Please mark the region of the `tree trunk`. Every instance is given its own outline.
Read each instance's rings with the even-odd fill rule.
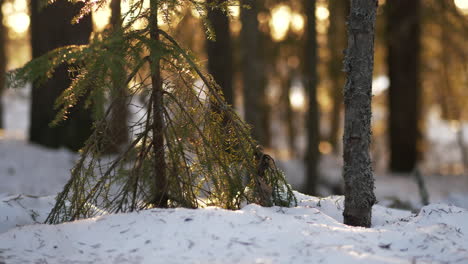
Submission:
[[[351,8],[348,20],[348,46],[344,64],[347,80],[344,89],[345,118],[343,144],[344,148],[344,170],[345,196],[344,223],[348,225],[370,227],[372,207],[375,203],[374,182],[369,151],[371,136],[371,115],[372,81],[374,54],[374,34],[378,0],[351,0]]]
[[[338,154],[338,142],[341,136],[340,132],[341,122],[341,115],[343,103],[343,88],[345,81],[344,73],[342,72],[343,52],[346,47],[346,17],[349,12],[349,0],[337,0],[333,1],[329,1],[330,23],[328,30],[328,47],[330,55],[328,66],[329,77],[331,82],[331,88],[332,106],[330,131],[328,140],[333,148],[333,153]]]
[[[306,194],[316,195],[319,176],[318,166],[319,156],[318,148],[319,140],[319,112],[317,100],[317,84],[318,80],[317,69],[317,43],[316,20],[315,14],[316,4],[316,0],[304,0],[304,3],[307,20],[306,29],[305,56],[304,69],[304,85],[308,94],[307,134],[308,143],[306,153]]]
[[[420,133],[418,127],[418,123],[420,119],[420,86],[419,73],[420,51],[420,24],[419,20],[420,4],[420,0],[406,1],[408,0],[393,0],[386,3],[387,21],[387,40],[388,54],[387,58],[390,82],[389,93],[389,118],[390,170],[396,172],[412,172],[416,164],[418,156],[417,145]]]
[[[234,105],[233,82],[232,52],[231,43],[231,39],[229,23],[229,18],[220,9],[214,8],[216,9],[209,8],[208,13],[208,19],[210,22],[216,38],[215,40],[207,40],[206,47],[208,58],[208,70],[216,82],[221,88],[226,102],[230,105]],[[207,3],[210,4],[220,2],[216,0],[208,0]],[[222,2],[227,0],[223,0]]]
[[[108,130],[107,134],[108,142],[104,147],[105,148],[104,152],[109,153],[117,153],[122,146],[127,143],[129,139],[127,126],[128,116],[128,112],[127,87],[125,83],[126,75],[124,67],[124,58],[116,58],[116,63],[118,66],[113,69],[112,78],[112,84],[113,88],[110,95],[111,100],[114,104],[110,117]],[[111,16],[110,23],[114,34],[121,34],[121,28],[122,24],[121,15],[121,0],[112,0],[110,7],[111,7]]]
[[[288,70],[287,76],[282,76],[281,80],[283,93],[281,97],[283,102],[284,118],[286,123],[289,149],[292,157],[296,157],[297,151],[295,142],[297,135],[295,127],[295,120],[294,116],[295,114],[293,110],[290,98],[290,94],[292,83],[292,71]]]
[[[121,28],[122,24],[121,13],[121,0],[112,0],[110,6],[111,10],[111,14],[110,23],[114,30]]]
[[[3,23],[0,23],[0,129],[4,129],[4,122],[3,113],[4,115],[3,106],[3,93],[5,89],[5,82],[6,62],[6,50],[5,52],[6,41],[5,36],[6,38],[6,28]],[[0,10],[0,22],[3,21],[3,12],[4,11]],[[0,0],[0,7],[3,6],[4,1]]]
[[[261,39],[257,17],[259,5],[258,0],[241,0],[241,6],[247,5],[251,8],[241,8],[241,20],[242,24],[241,35],[241,50],[243,87],[244,99],[244,105],[245,119],[248,124],[252,125],[252,134],[253,138],[263,145],[268,145],[268,128],[265,121],[266,116],[267,102],[265,94],[265,82],[263,81],[264,71],[264,66],[261,60],[260,37]]]
[[[154,160],[154,167],[155,193],[153,202],[157,207],[166,208],[168,207],[167,187],[166,166],[164,144],[164,118],[163,91],[160,64],[160,52],[154,48],[150,50],[151,62],[151,71],[152,93],[153,125],[152,132],[153,136],[152,140]],[[158,25],[158,0],[150,0],[150,19],[149,23],[150,29],[150,37],[152,41],[158,42],[160,41]]]
[[[72,150],[76,151],[80,149],[91,133],[92,123],[91,110],[84,108],[84,102],[80,102],[72,109],[68,119],[61,122],[58,126],[53,128],[49,126],[50,122],[56,117],[57,112],[54,108],[54,104],[56,99],[71,83],[68,70],[68,65],[62,65],[56,69],[52,78],[43,84],[39,85],[34,82],[32,90],[31,119],[29,133],[30,141],[47,147],[56,148],[64,146]],[[40,10],[39,7],[39,1],[30,0],[31,16],[31,34],[32,54],[34,59],[56,48],[67,45],[78,44],[87,44],[92,30],[92,19],[90,15],[82,18],[78,24],[72,25],[71,21],[74,16],[78,14],[82,4],[72,4],[65,0],[60,0]]]

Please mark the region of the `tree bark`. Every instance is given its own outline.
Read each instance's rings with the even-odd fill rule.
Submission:
[[[348,225],[370,227],[372,208],[376,201],[374,193],[374,182],[369,151],[371,136],[371,115],[372,81],[374,54],[374,33],[378,0],[351,0],[351,8],[348,20],[348,45],[344,65],[347,78],[344,90],[345,118],[343,143],[344,149],[344,170],[345,196],[344,223]]]
[[[265,94],[265,83],[263,82],[264,70],[264,66],[261,60],[261,56],[260,43],[261,39],[257,17],[259,6],[258,0],[241,0],[241,6],[248,5],[250,9],[244,8],[241,9],[241,19],[242,25],[241,34],[241,52],[244,101],[244,107],[245,119],[248,124],[252,125],[252,137],[264,146],[269,145],[268,138],[268,128],[265,121],[267,111],[267,100]]]
[[[331,82],[331,88],[332,106],[330,131],[328,139],[336,155],[338,152],[338,141],[341,136],[340,132],[341,122],[341,114],[343,107],[343,91],[342,89],[345,83],[345,74],[342,72],[343,52],[346,47],[346,17],[349,12],[349,0],[334,0],[336,1],[329,1],[330,23],[328,30],[328,47],[330,55],[328,66],[329,77]]]
[[[112,78],[112,90],[110,96],[111,101],[113,101],[114,105],[110,115],[108,131],[107,134],[108,142],[104,147],[104,152],[109,153],[117,153],[122,146],[127,143],[129,139],[127,123],[128,119],[128,102],[127,97],[128,93],[126,83],[125,85],[126,73],[124,67],[124,57],[120,58],[116,58],[115,62],[118,66],[113,69]],[[121,34],[122,21],[121,16],[121,0],[112,0],[110,5],[111,9],[111,13],[110,24],[114,34]]]
[[[387,21],[387,44],[388,50],[387,61],[388,65],[390,82],[389,93],[389,118],[388,122],[389,130],[390,158],[390,170],[396,172],[404,172],[408,173],[412,172],[417,162],[418,156],[417,146],[420,133],[418,126],[420,118],[420,73],[419,69],[420,57],[420,0],[406,1],[408,0],[393,0],[386,3]]]
[[[57,97],[69,86],[71,82],[68,71],[68,65],[62,65],[56,69],[52,78],[40,86],[34,82],[32,90],[31,119],[29,133],[30,141],[47,147],[56,148],[63,146],[75,151],[79,150],[84,144],[86,140],[92,132],[92,121],[91,110],[84,108],[84,102],[80,102],[72,109],[68,119],[62,122],[56,127],[50,127],[49,124],[55,117],[57,112],[54,108],[54,104]],[[59,0],[41,10],[39,8],[39,1],[30,0],[31,16],[31,34],[32,54],[34,59],[56,48],[68,45],[77,44],[87,44],[92,30],[92,19],[90,15],[82,18],[78,24],[72,25],[71,20],[79,11],[83,4],[72,4],[65,0]]]
[[[317,68],[317,43],[316,20],[315,14],[316,4],[316,0],[304,0],[305,11],[307,19],[306,30],[304,73],[304,82],[308,96],[307,132],[307,137],[308,141],[306,157],[306,194],[316,195],[319,176],[318,166],[319,156],[318,148],[319,140],[319,112],[317,100],[317,85],[318,81]]]
[[[167,186],[166,166],[164,144],[164,127],[165,129],[164,118],[163,91],[161,73],[159,51],[154,50],[154,45],[152,50],[150,50],[151,62],[152,101],[153,121],[152,133],[153,135],[152,141],[154,160],[154,168],[155,191],[153,203],[154,203],[156,207],[166,208],[168,207]],[[153,41],[158,42],[160,41],[158,22],[158,0],[150,0],[150,19],[149,23],[150,29],[150,37]]]
[[[3,23],[1,23],[2,20],[3,22],[3,12],[1,9],[0,12],[0,129],[4,128],[4,122],[3,113],[4,115],[3,106],[3,93],[5,89],[5,83],[6,63],[6,53],[5,49],[6,45],[6,28]],[[0,0],[0,7],[3,6],[4,1]]]
[[[208,58],[208,70],[216,82],[221,88],[226,102],[230,105],[234,105],[233,80],[232,53],[229,20],[228,16],[219,9],[215,8],[208,8],[208,19],[210,22],[216,38],[215,40],[207,40],[206,47]],[[208,0],[207,3],[210,4],[220,2],[215,0]],[[223,0],[222,2],[227,0]]]

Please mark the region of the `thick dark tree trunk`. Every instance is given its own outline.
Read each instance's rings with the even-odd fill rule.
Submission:
[[[344,55],[343,52],[346,47],[346,17],[349,12],[349,0],[337,0],[329,2],[330,20],[330,24],[328,30],[328,47],[330,55],[330,59],[328,65],[329,76],[331,83],[331,88],[332,106],[330,131],[328,140],[332,146],[334,154],[338,153],[338,143],[341,137],[340,129],[341,125],[341,114],[343,106],[343,88],[345,81],[342,64]]]
[[[121,147],[129,141],[127,122],[128,120],[128,111],[127,88],[125,83],[126,75],[124,67],[124,58],[116,58],[116,65],[119,65],[113,69],[112,78],[112,82],[113,88],[111,92],[110,98],[113,103],[113,107],[110,116],[109,125],[107,135],[108,142],[105,146],[105,152],[110,153],[117,153]],[[121,34],[121,28],[122,24],[121,15],[121,0],[112,0],[110,7],[111,7],[111,16],[110,23],[114,34]]]
[[[3,106],[3,101],[2,96],[5,89],[5,82],[6,62],[6,50],[5,52],[6,41],[5,36],[6,38],[6,28],[3,23],[0,23],[0,129],[4,128],[3,113],[4,115]],[[0,22],[3,21],[3,13],[1,9],[0,12]],[[3,6],[4,1],[0,0],[0,7]]]
[[[163,91],[160,65],[159,50],[150,50],[151,61],[152,102],[153,122],[152,132],[153,136],[152,143],[153,147],[154,163],[153,170],[154,168],[155,191],[153,203],[158,207],[166,208],[168,207],[167,186],[166,166],[164,144],[164,129],[165,125],[164,118]],[[158,20],[157,16],[158,12],[158,0],[150,0],[150,19],[149,23],[150,27],[150,38],[154,41],[159,42],[160,40],[158,25]]]
[[[269,145],[268,138],[268,127],[266,127],[267,100],[265,95],[264,68],[261,58],[261,49],[260,45],[261,37],[258,25],[257,15],[258,15],[259,4],[258,0],[241,0],[241,4],[249,6],[251,8],[242,8],[241,13],[242,30],[241,31],[241,62],[243,83],[244,105],[245,119],[248,124],[252,125],[252,135],[261,144],[265,146]]]
[[[378,0],[351,0],[351,8],[348,20],[348,44],[344,65],[347,76],[346,84],[344,90],[345,119],[343,140],[344,152],[345,207],[343,215],[345,224],[355,226],[370,227],[372,207],[376,201],[374,193],[374,182],[369,151],[371,139],[371,115],[372,81],[374,54],[374,37],[376,14]]]
[[[387,22],[387,39],[388,53],[387,58],[390,82],[389,95],[389,121],[390,165],[390,170],[396,172],[411,172],[414,168],[417,162],[418,156],[417,146],[420,133],[418,128],[418,124],[420,119],[420,82],[419,77],[420,49],[420,0],[394,0],[386,2]]]
[[[315,14],[316,4],[316,0],[304,0],[304,5],[307,19],[306,30],[305,55],[304,68],[304,80],[306,89],[308,96],[307,130],[307,135],[308,143],[306,153],[306,193],[313,195],[316,195],[319,176],[318,166],[319,156],[318,148],[319,140],[319,112],[317,100],[317,85],[318,81],[317,68],[317,43],[316,20]]]
[[[228,104],[232,105],[234,104],[233,85],[233,75],[231,40],[229,22],[229,18],[219,9],[210,9],[208,11],[208,18],[210,22],[216,38],[215,40],[207,40],[206,47],[208,58],[208,70],[216,82],[221,88],[225,99]],[[208,0],[207,4],[220,3],[218,0]]]
[[[67,65],[62,65],[57,69],[52,78],[42,85],[33,84],[32,93],[31,118],[29,133],[30,141],[42,145],[53,148],[64,146],[75,151],[80,149],[91,133],[92,121],[91,110],[83,108],[84,102],[80,103],[72,109],[68,119],[62,122],[56,127],[50,127],[49,124],[55,118],[57,111],[53,109],[56,98],[70,85],[70,79]],[[92,21],[91,16],[86,16],[82,18],[78,24],[72,25],[71,21],[74,16],[78,14],[81,4],[72,4],[65,0],[60,0],[43,9],[39,9],[39,1],[30,0],[31,16],[31,34],[32,52],[33,58],[39,57],[49,51],[62,46],[74,44],[87,44],[92,30]]]

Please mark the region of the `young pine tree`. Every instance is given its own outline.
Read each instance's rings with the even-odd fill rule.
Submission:
[[[186,207],[195,208],[208,205],[214,205],[235,210],[243,203],[255,202],[267,206],[276,205],[287,206],[295,202],[295,197],[271,158],[260,150],[250,136],[250,131],[218,92],[221,88],[203,73],[193,57],[170,36],[171,20],[184,8],[196,8],[202,15],[206,14],[206,5],[200,2],[185,0],[149,0],[149,6],[144,5],[145,1],[130,1],[130,9],[122,18],[122,30],[117,33],[113,30],[96,33],[88,45],[77,45],[60,48],[34,60],[14,73],[16,84],[26,81],[44,82],[57,66],[65,62],[72,63],[76,66],[70,72],[74,77],[71,85],[62,94],[57,103],[61,110],[55,121],[60,122],[79,99],[85,99],[89,106],[96,105],[112,88],[115,73],[124,74],[123,87],[130,87],[127,91],[130,97],[140,94],[148,94],[147,99],[139,111],[140,120],[130,126],[131,140],[121,154],[112,158],[103,156],[103,144],[108,136],[106,119],[116,105],[114,100],[103,114],[98,106],[95,111],[100,118],[94,125],[94,131],[81,152],[81,157],[72,171],[71,178],[57,198],[56,204],[45,222],[56,223],[94,216],[106,212],[126,212],[154,207]],[[87,1],[74,21],[79,23],[80,18],[106,4],[105,0]],[[123,66],[124,72],[115,70]],[[218,111],[212,111],[214,103]]]

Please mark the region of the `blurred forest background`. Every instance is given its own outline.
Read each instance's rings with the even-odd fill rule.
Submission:
[[[250,5],[248,9],[232,6],[228,15],[214,9],[208,12],[207,17],[215,36],[208,34],[199,13],[191,7],[181,8],[176,19],[169,24],[162,23],[184,47],[191,51],[222,88],[225,98],[252,127],[252,134],[270,155],[276,158],[295,188],[311,194],[340,193],[343,119],[343,91],[345,76],[342,67],[347,38],[345,24],[349,7],[348,0],[311,1],[305,0],[241,0],[241,4]],[[378,9],[373,90],[373,142],[371,151],[374,169],[377,174],[413,175],[416,168],[424,175],[463,175],[468,176],[468,0],[380,0]],[[67,25],[78,8],[62,0],[57,1],[56,6],[37,13],[37,3],[33,0],[0,0],[0,73],[20,67],[32,58],[63,45],[86,43],[93,33],[119,25],[112,18],[115,13],[126,12],[129,3],[114,0],[76,25]],[[37,144],[53,148],[65,147],[75,151],[79,150],[90,133],[93,117],[91,112],[78,106],[68,120],[56,128],[50,128],[49,123],[55,118],[54,101],[70,82],[66,68],[62,68],[46,86],[55,88],[38,90],[25,87],[22,91],[0,90],[1,94],[15,93],[27,102],[25,120],[18,117],[8,120],[2,119],[13,105],[4,99],[0,114],[1,138],[25,139]],[[112,114],[114,139],[108,147],[109,153],[118,151],[120,145],[128,141],[126,122],[132,119],[123,98],[121,112]],[[5,87],[5,75],[1,73],[0,88]],[[317,183],[305,180],[318,175]],[[125,94],[112,95],[125,98]]]

